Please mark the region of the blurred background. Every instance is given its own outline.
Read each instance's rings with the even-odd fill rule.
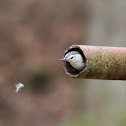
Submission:
[[[0,126],[84,126],[126,126],[126,81],[86,80],[73,79],[66,75],[63,68],[63,63],[58,60],[63,57],[65,51],[70,45],[75,44],[102,45],[100,46],[126,46],[125,40],[126,40],[126,0],[51,0],[53,1],[45,0],[0,0]],[[21,82],[26,86],[17,93],[15,93],[15,84]]]

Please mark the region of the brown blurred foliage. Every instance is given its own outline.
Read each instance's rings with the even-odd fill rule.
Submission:
[[[50,1],[48,0],[12,0],[8,1],[0,0],[0,88],[0,107],[1,111],[0,114],[0,125],[15,126],[41,126],[39,125],[48,126],[54,126],[66,118],[71,116],[75,110],[80,108],[80,102],[83,102],[79,99],[78,94],[79,88],[77,88],[75,80],[73,81],[71,80],[65,75],[62,64],[59,60],[63,55],[64,50],[71,44],[76,44],[82,41],[84,36],[84,28],[87,27],[87,23],[88,19],[87,12],[85,9],[85,5],[82,0],[71,0],[67,1],[55,0]],[[14,91],[15,89],[14,84],[20,82],[24,83],[25,87],[17,95]]]

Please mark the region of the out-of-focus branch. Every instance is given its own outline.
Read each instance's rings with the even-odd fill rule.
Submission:
[[[66,72],[70,77],[86,79],[98,79],[115,80],[126,80],[126,48],[116,47],[111,47],[97,46],[79,45],[71,45],[65,52],[65,54],[71,51],[78,51],[83,57],[85,64],[85,65],[84,69],[80,71],[73,68],[68,62],[64,62],[64,67]]]

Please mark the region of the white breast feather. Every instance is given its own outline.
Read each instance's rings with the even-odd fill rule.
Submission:
[[[15,83],[16,89],[16,93],[22,88],[24,87],[24,84],[20,83],[16,84]]]

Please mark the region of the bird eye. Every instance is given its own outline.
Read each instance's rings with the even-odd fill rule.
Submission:
[[[73,59],[73,57],[70,58]]]

